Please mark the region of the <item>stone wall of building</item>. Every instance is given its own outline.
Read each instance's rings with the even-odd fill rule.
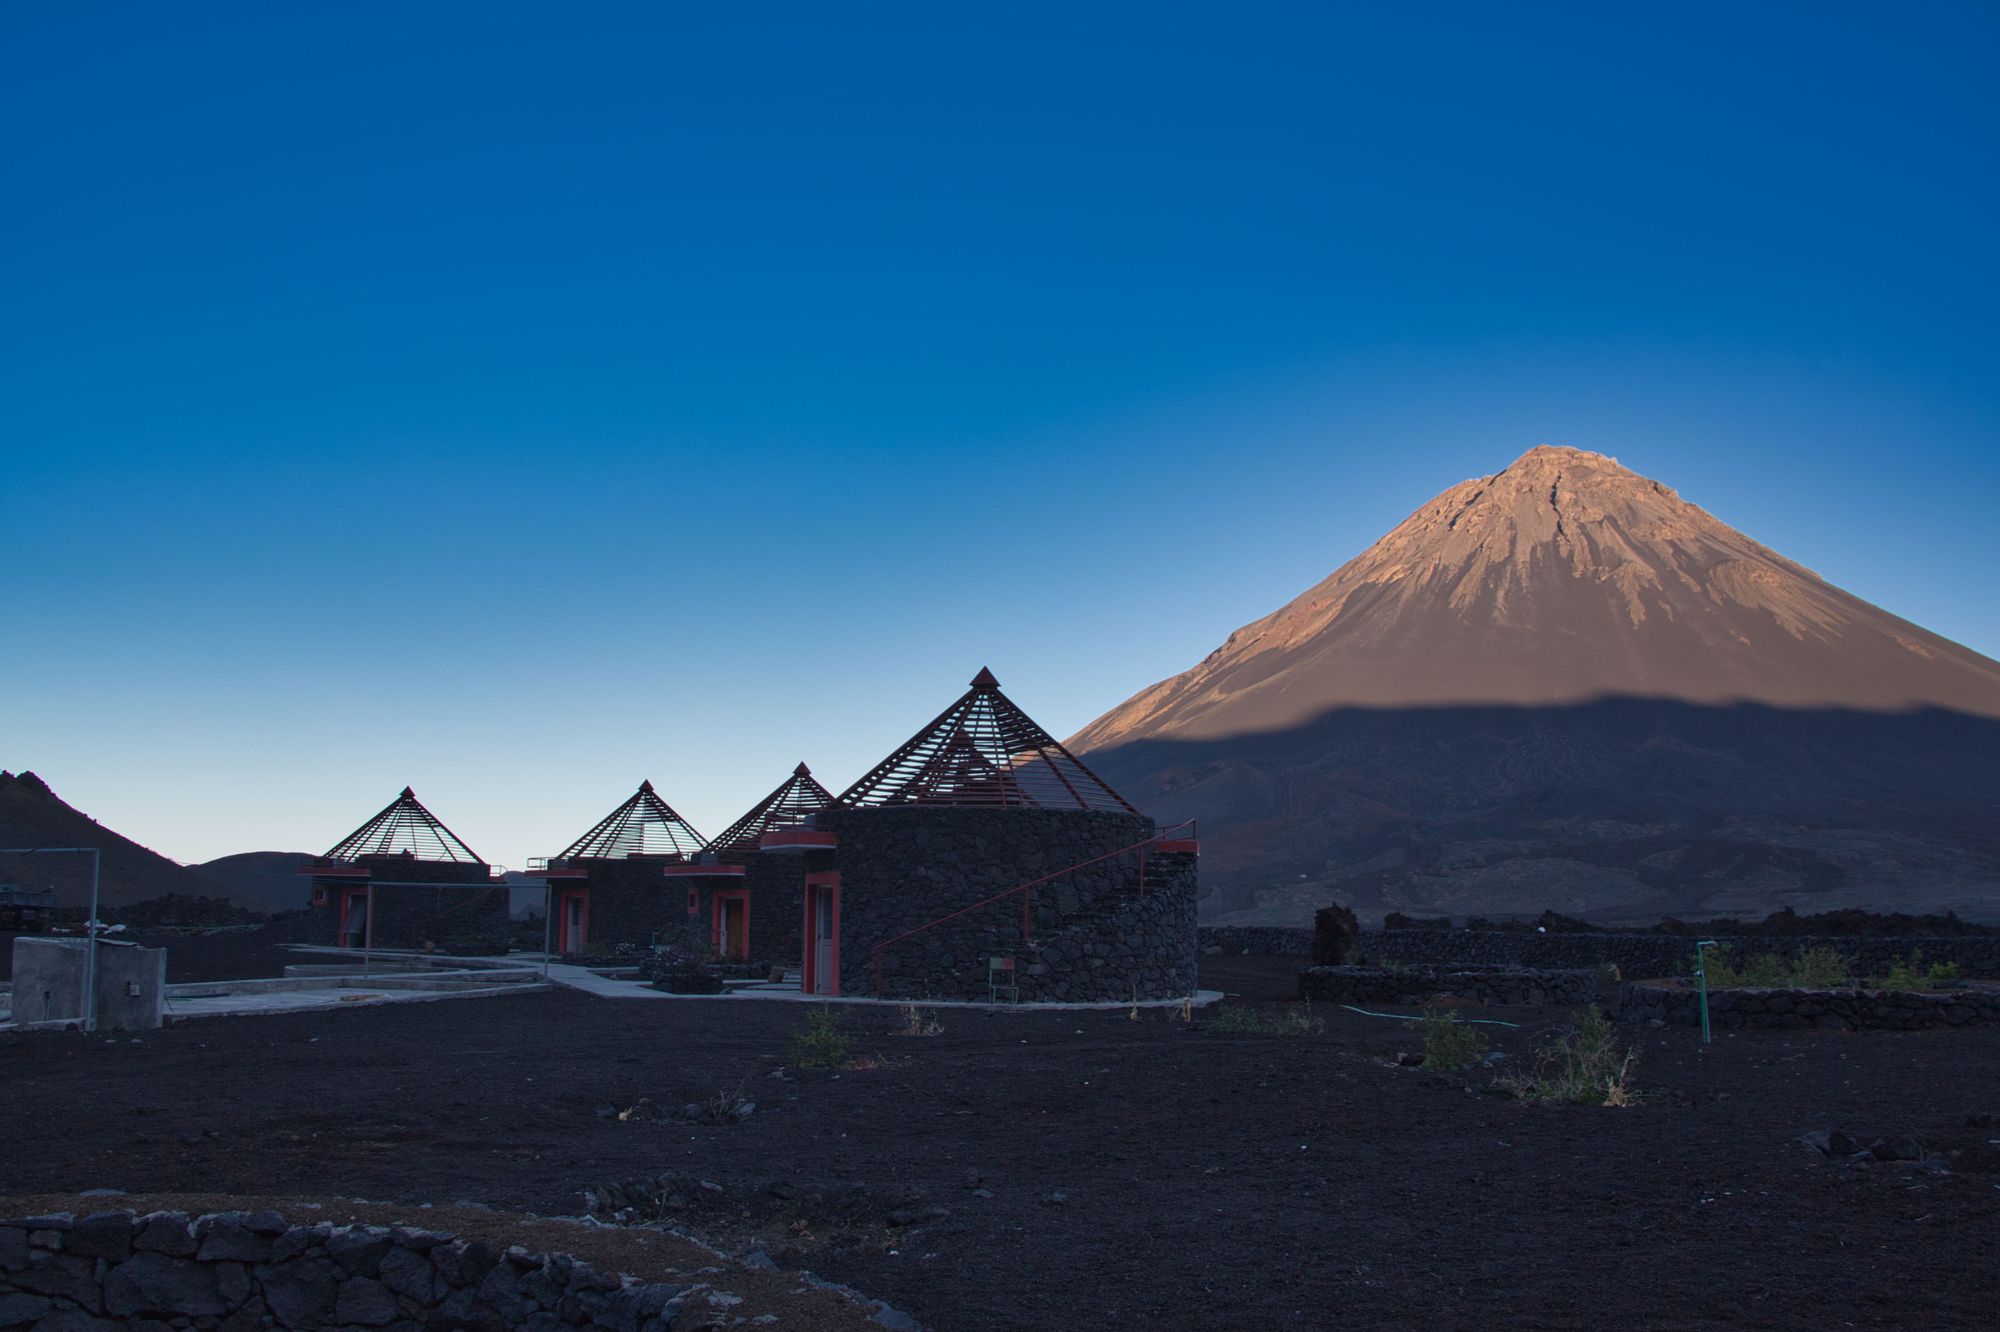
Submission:
[[[427,945],[460,953],[505,952],[510,944],[509,890],[505,884],[492,884],[486,865],[416,860],[393,856],[368,856],[355,862],[371,871],[370,878],[334,877],[312,879],[313,886],[326,888],[326,903],[309,911],[308,942],[336,943],[341,888],[368,885],[373,899],[373,946],[386,949],[417,949]]]
[[[1362,946],[1368,961],[1568,969],[1614,964],[1629,978],[1672,977],[1692,974],[1695,937],[1654,933],[1497,931],[1416,929],[1363,931]],[[1717,938],[1716,943],[1734,948],[1739,958],[1771,952],[1786,958],[1808,949],[1829,948],[1844,956],[1857,975],[1883,975],[1894,961],[1919,950],[1927,962],[1957,963],[1964,978],[2000,978],[2000,935],[1930,936],[1772,936]],[[1312,930],[1308,927],[1203,927],[1200,932],[1203,950],[1224,953],[1311,954]]]
[[[686,928],[687,895],[683,882],[664,876],[665,858],[655,857],[647,859],[600,859],[575,862],[588,869],[586,880],[552,880],[559,911],[561,894],[567,887],[582,886],[588,890],[588,917],[585,935],[587,952],[594,955],[614,952],[621,946],[645,951],[655,942],[678,942]]]
[[[1314,967],[1302,968],[1299,978],[1300,998],[1317,1002],[1406,1005],[1422,1003],[1437,995],[1448,994],[1478,1003],[1520,1006],[1579,1006],[1597,1002],[1601,996],[1597,969],[1532,969],[1512,968],[1470,969],[1441,966],[1421,966],[1392,969],[1364,966]],[[1616,996],[1605,993],[1607,1002]]]
[[[2000,991],[1969,987],[1932,991],[1727,989],[1708,992],[1711,1027],[1725,1029],[1783,1029],[1908,1030],[1937,1027],[2000,1024]],[[1693,986],[1628,983],[1620,988],[1620,1017],[1628,1021],[1658,1020],[1671,1025],[1700,1026],[1700,994]]]
[[[805,857],[800,854],[729,852],[721,858],[725,863],[744,867],[743,876],[717,877],[691,877],[681,881],[693,892],[694,912],[684,917],[687,946],[706,956],[714,946],[714,893],[745,890],[749,893],[748,964],[756,969],[780,966],[795,969],[800,967]]]
[[[1022,1000],[1121,1001],[1183,997],[1194,987],[1196,868],[1192,857],[1155,857],[1143,894],[1135,855],[1068,873],[1031,891],[1029,936],[1023,938],[1021,896],[1009,896],[887,947],[882,958],[884,993],[892,997],[986,999],[989,957],[1014,956]],[[836,860],[841,876],[841,989],[845,994],[875,994],[874,945],[1055,872],[1140,843],[1153,834],[1153,821],[1140,815],[1037,809],[972,809],[933,806],[830,811],[821,817],[840,836]]]
[[[804,858],[797,854],[747,852],[732,858],[745,866],[744,886],[750,891],[751,911],[749,926],[751,961],[796,969],[801,966],[802,956]]]
[[[601,1328],[618,1332],[665,1332],[680,1314],[687,1287],[636,1281],[595,1271],[562,1255],[533,1254],[409,1228],[295,1226],[271,1212],[219,1213],[193,1219],[174,1211],[143,1215],[114,1211],[78,1219],[64,1215],[0,1219],[0,1326],[81,1328],[118,1325],[245,1332],[260,1328],[314,1329],[344,1327]]]

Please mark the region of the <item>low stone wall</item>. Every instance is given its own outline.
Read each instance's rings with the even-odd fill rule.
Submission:
[[[1939,1027],[2000,1024],[2000,991],[1968,988],[1934,991],[1726,989],[1708,992],[1711,1026],[1730,1029],[1910,1030]],[[1625,1021],[1659,1021],[1678,1026],[1700,1026],[1700,995],[1693,986],[1628,983],[1621,987],[1619,1011]]]
[[[1314,934],[1312,927],[1231,927],[1201,926],[1198,931],[1200,949],[1205,953],[1268,955],[1311,955]],[[1364,930],[1364,942],[1369,935]]]
[[[178,1329],[438,1327],[476,1329],[595,1327],[625,1332],[670,1328],[687,1288],[605,1275],[561,1255],[532,1254],[410,1228],[296,1226],[272,1212],[219,1213],[192,1220],[184,1213],[109,1212],[76,1220],[68,1214],[0,1220],[0,1327],[29,1325],[68,1329],[120,1324]]]
[[[1554,969],[1593,968],[1608,962],[1630,978],[1679,977],[1693,972],[1695,937],[1645,933],[1567,933],[1417,929],[1363,931],[1362,948],[1370,962],[1426,963]],[[1747,936],[1717,938],[1716,943],[1734,948],[1739,957],[1768,953],[1789,957],[1807,949],[1828,948],[1842,955],[1858,975],[1885,975],[1894,961],[1920,949],[1927,962],[1956,963],[1964,978],[2000,978],[2000,936],[1885,937],[1881,936]],[[1310,927],[1202,927],[1199,938],[1204,952],[1294,954],[1310,955],[1312,942]]]
[[[1418,1004],[1438,994],[1449,994],[1479,1003],[1525,1006],[1580,1006],[1596,1002],[1599,997],[1598,971],[1591,969],[1553,970],[1503,969],[1468,970],[1434,966],[1388,969],[1367,966],[1307,967],[1299,975],[1299,996],[1306,1000],[1355,1004]]]

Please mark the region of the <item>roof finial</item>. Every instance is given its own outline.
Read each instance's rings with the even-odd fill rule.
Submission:
[[[401,792],[399,799],[410,800],[415,799],[414,792],[410,786],[406,785]]]
[[[654,791],[653,785],[649,779],[644,779],[641,784],[639,790],[642,793],[650,793]]]
[[[983,667],[970,683],[974,689],[989,690],[998,690],[999,682],[988,667]]]
[[[811,771],[805,762],[801,761],[794,770],[794,775],[800,777],[810,777]]]

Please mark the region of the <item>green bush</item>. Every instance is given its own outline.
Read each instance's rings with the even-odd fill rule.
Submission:
[[[1793,961],[1791,969],[1791,983],[1800,988],[1831,988],[1851,983],[1852,978],[1846,958],[1833,948],[1822,947],[1801,951]]]
[[[1734,948],[1722,947],[1707,951],[1705,964],[1708,986],[1714,988],[1828,988],[1851,983],[1852,978],[1845,958],[1834,949],[1824,947],[1805,950],[1789,961],[1774,953],[1755,954],[1738,964]]]
[[[1485,1036],[1474,1026],[1462,1019],[1455,1010],[1437,1005],[1425,1008],[1419,1024],[1424,1044],[1425,1066],[1434,1069],[1450,1071],[1464,1068],[1478,1061],[1487,1053],[1489,1046]]]
[[[1640,1098],[1630,1085],[1637,1054],[1618,1049],[1611,1020],[1593,1005],[1538,1052],[1533,1074],[1504,1079],[1502,1085],[1522,1099],[1534,1102],[1623,1107],[1635,1104]]]
[[[1881,981],[1882,988],[1900,990],[1921,990],[1931,988],[1937,984],[1957,980],[1959,969],[1957,963],[1934,963],[1926,967],[1921,949],[1913,949],[1906,957],[1893,959],[1888,976]]]
[[[840,1068],[846,1063],[853,1039],[843,1029],[829,1005],[822,1005],[809,1015],[805,1029],[794,1034],[792,1041],[793,1048],[789,1062],[795,1068]]]

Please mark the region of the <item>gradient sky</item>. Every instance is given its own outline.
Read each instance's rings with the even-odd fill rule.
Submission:
[[[946,704],[982,664],[1049,729],[1065,735],[1325,575],[1438,491],[1546,441],[1606,451],[1854,592],[1990,655],[2000,655],[2000,342],[1995,312],[2000,25],[1992,5],[1254,6],[105,5],[17,0],[0,9],[0,767],[37,770],[71,803],[174,858],[328,846],[407,784],[496,864],[556,851],[646,778],[712,834],[805,758],[838,790]]]

